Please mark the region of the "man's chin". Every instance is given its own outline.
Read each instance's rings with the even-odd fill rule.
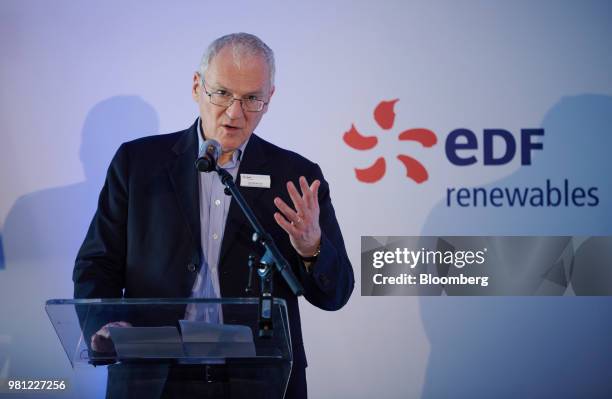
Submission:
[[[230,152],[234,151],[242,146],[243,143],[247,140],[250,135],[248,136],[242,136],[238,137],[224,138],[219,140],[220,144],[221,144],[222,152]]]

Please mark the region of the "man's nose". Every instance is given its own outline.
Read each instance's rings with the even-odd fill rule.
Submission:
[[[230,118],[231,119],[239,119],[243,117],[244,116],[244,112],[242,108],[242,102],[235,99],[234,100],[230,106],[226,108],[226,113]]]

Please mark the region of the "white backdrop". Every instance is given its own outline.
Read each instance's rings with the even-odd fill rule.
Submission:
[[[503,397],[512,393],[543,392],[559,376],[547,370],[563,357],[550,346],[535,344],[540,334],[557,334],[559,346],[569,345],[578,357],[580,343],[570,340],[576,326],[591,334],[578,336],[603,345],[612,328],[599,317],[612,311],[612,301],[577,299],[551,303],[532,298],[471,302],[451,298],[367,297],[360,296],[360,235],[414,235],[427,233],[506,234],[612,234],[609,167],[606,144],[610,144],[612,80],[612,7],[610,1],[479,2],[475,1],[319,2],[225,2],[21,1],[3,0],[0,4],[0,134],[0,241],[0,377],[63,377],[71,380],[73,397],[104,397],[105,370],[83,370],[74,375],[43,309],[44,299],[72,297],[72,264],[94,210],[106,168],[118,144],[131,138],[185,129],[198,113],[190,95],[192,74],[206,45],[215,37],[238,30],[257,34],[275,51],[277,66],[276,93],[257,131],[263,138],[319,162],[330,185],[332,198],[356,274],[356,288],[350,303],[339,312],[327,313],[302,302],[302,313],[310,395],[314,398],[428,397]],[[571,176],[601,185],[601,206],[595,210],[563,209],[552,212],[507,209],[485,214],[444,208],[445,187],[483,185],[501,180],[525,183],[535,176]],[[444,155],[444,138],[453,128],[469,128],[479,136],[484,128],[503,128],[517,135],[521,128],[546,127],[545,150],[534,159],[534,169],[520,169],[518,159],[505,166],[460,168],[450,164]],[[425,163],[431,178],[420,186],[407,179],[396,154],[406,153]],[[439,143],[430,149],[396,139],[401,129],[425,127],[437,133]],[[370,151],[353,151],[341,139],[352,123],[365,135],[378,135],[379,145]],[[370,166],[379,155],[387,157],[387,175],[375,184],[357,182],[353,169]],[[394,129],[382,131],[371,114],[380,101],[398,98]],[[568,397],[591,386],[604,390],[611,386],[583,379],[566,380]],[[443,340],[458,326],[470,337],[455,342],[462,350]],[[489,339],[498,343],[485,348],[506,347],[496,355],[478,353],[479,344]],[[584,363],[565,358],[568,376]],[[583,353],[599,369],[612,363]],[[457,363],[463,371],[445,367],[445,352]],[[510,340],[512,327],[533,340]],[[562,324],[554,326],[538,317],[540,310]],[[497,309],[505,309],[507,317],[488,318]],[[512,358],[526,348],[543,351]],[[453,319],[452,324],[436,323],[443,318]],[[504,362],[520,371],[512,375]],[[523,382],[528,389],[512,391]]]

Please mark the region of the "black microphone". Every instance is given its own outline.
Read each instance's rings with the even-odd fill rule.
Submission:
[[[207,139],[203,144],[202,149],[199,156],[196,161],[195,165],[197,170],[201,172],[210,172],[216,170],[217,161],[220,155],[221,151],[221,146],[217,141],[212,139]]]

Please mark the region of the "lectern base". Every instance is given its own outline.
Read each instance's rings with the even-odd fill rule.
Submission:
[[[238,399],[248,398],[257,399],[283,399],[284,389],[279,382],[283,377],[277,366],[266,367],[259,364],[247,365],[243,364],[237,365],[231,364],[200,365],[154,364],[116,364],[108,367],[107,399],[134,398],[173,398],[188,399],[193,398]]]

